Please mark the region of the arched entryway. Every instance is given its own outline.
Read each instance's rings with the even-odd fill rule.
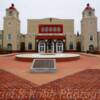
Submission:
[[[41,53],[45,53],[45,48],[46,46],[45,41],[41,40],[40,42],[39,40],[38,47],[38,52]]]
[[[10,51],[12,51],[12,44],[10,43],[8,44],[7,45],[7,49]]]
[[[59,53],[63,53],[64,47],[63,41],[58,40],[56,43],[56,52]]]
[[[71,42],[69,46],[69,49],[72,50],[73,50],[73,43]]]
[[[47,53],[54,53],[54,41],[52,40],[48,40],[47,43]]]
[[[32,50],[32,43],[28,43],[28,50]]]
[[[26,43],[22,42],[20,44],[20,51],[23,52],[25,51],[25,44]]]
[[[81,52],[81,43],[78,41],[76,44],[76,50],[79,52]]]
[[[94,47],[91,43],[91,45],[89,45],[89,51],[92,52],[94,51]]]

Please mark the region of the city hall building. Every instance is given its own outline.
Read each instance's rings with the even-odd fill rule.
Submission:
[[[98,50],[99,52],[100,48],[100,32],[97,31],[97,18],[95,15],[95,10],[96,9],[92,8],[88,3],[82,13],[81,28],[81,34],[77,33],[76,35],[74,32],[74,20],[72,19],[63,19],[53,18],[35,19],[28,19],[27,24],[27,34],[22,34],[20,31],[20,24],[19,13],[15,7],[13,3],[9,8],[6,9],[6,14],[4,17],[3,26],[3,30],[0,31],[0,48],[2,49],[9,50],[14,52],[19,51],[33,51],[41,53],[62,53],[68,51],[85,51],[83,52]]]

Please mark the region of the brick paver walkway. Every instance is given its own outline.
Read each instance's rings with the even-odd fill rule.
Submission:
[[[44,84],[51,81],[61,78],[65,76],[67,76],[73,74],[77,72],[79,72],[86,69],[100,69],[100,57],[90,56],[82,54],[79,60],[74,61],[60,62],[57,63],[57,72],[55,73],[31,73],[30,68],[32,64],[31,62],[24,62],[16,61],[14,53],[13,55],[9,56],[11,55],[5,56],[0,56],[0,69],[3,69],[16,75],[18,75],[18,76],[28,80],[39,85]]]

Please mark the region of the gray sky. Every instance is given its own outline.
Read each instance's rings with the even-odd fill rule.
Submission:
[[[74,19],[75,23],[74,25],[75,27],[75,34],[78,30],[80,32],[81,28],[80,30],[80,24],[81,16],[82,16],[81,14],[87,3],[90,3],[91,6],[96,9],[96,13],[95,11],[97,18],[98,16],[98,29],[100,32],[100,10],[99,12],[100,8],[100,0],[0,0],[0,29],[3,29],[3,18],[5,14],[5,9],[9,7],[12,4],[10,3],[14,3],[20,14],[21,26],[21,31],[22,33],[26,33],[27,31],[27,19],[35,19],[33,18],[37,19],[50,17],[60,18],[69,19]]]

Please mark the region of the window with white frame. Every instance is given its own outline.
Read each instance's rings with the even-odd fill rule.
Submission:
[[[62,53],[64,49],[63,46],[63,41],[57,41],[56,46],[56,52]]]
[[[45,52],[45,42],[44,41],[40,41],[38,45],[38,52]]]

